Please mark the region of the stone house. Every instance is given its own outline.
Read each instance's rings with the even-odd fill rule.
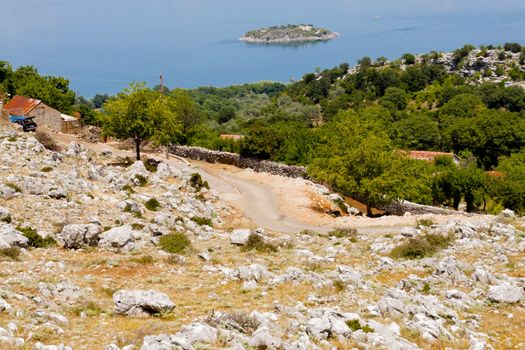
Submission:
[[[4,109],[8,111],[10,115],[33,117],[35,122],[39,125],[44,125],[57,132],[70,133],[78,133],[80,126],[79,122],[76,118],[63,114],[59,111],[45,104],[39,100],[18,95],[13,97],[9,102],[4,105]]]

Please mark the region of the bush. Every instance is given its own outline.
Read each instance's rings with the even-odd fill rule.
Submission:
[[[360,324],[359,320],[348,320],[347,319],[346,324],[353,332],[360,330],[362,330],[366,333],[370,333],[374,332],[374,329],[369,326],[367,324],[363,326]]]
[[[132,258],[131,261],[145,265],[154,263],[154,260],[152,256],[150,255],[144,255],[138,258]]]
[[[17,247],[11,247],[7,248],[1,248],[0,251],[0,257],[4,257],[9,258],[13,260],[17,260],[19,257],[20,253],[20,249]]]
[[[420,238],[413,238],[406,242],[396,247],[391,251],[390,256],[394,258],[414,259],[418,259],[430,256],[439,250],[447,248],[454,240],[454,236],[450,234],[446,236],[439,234],[427,234]]]
[[[241,249],[243,251],[248,251],[255,250],[259,252],[264,252],[268,253],[272,252],[276,252],[278,249],[276,245],[270,243],[266,243],[261,235],[253,233],[251,233],[246,243]]]
[[[79,316],[83,313],[88,317],[94,317],[99,315],[103,313],[103,309],[95,303],[91,301],[87,302],[84,306],[80,307],[76,307],[71,310],[74,315]]]
[[[146,159],[143,163],[147,171],[154,173],[156,173],[158,169],[158,165],[160,164],[160,161],[156,161],[155,159]]]
[[[47,172],[45,173],[50,172],[54,169],[53,168],[48,166],[43,168],[42,167],[41,172]]]
[[[18,226],[16,229],[21,232],[29,240],[28,245],[35,248],[45,248],[55,246],[56,242],[54,238],[49,236],[50,237],[43,238],[38,234],[36,230],[30,227],[22,227]]]
[[[60,152],[62,149],[55,141],[55,140],[46,133],[42,132],[36,132],[35,137],[46,149],[56,152]]]
[[[420,226],[429,227],[435,224],[434,223],[432,220],[428,219],[419,219],[421,220],[417,220],[417,225]]]
[[[207,181],[204,181],[199,173],[193,173],[190,178],[190,185],[198,191],[199,191],[203,188],[209,189],[209,185]]]
[[[121,189],[129,194],[135,193],[135,192],[132,187],[128,184],[127,184],[122,187],[123,188]]]
[[[9,214],[8,216],[1,219],[0,221],[2,221],[2,222],[10,224],[12,222],[12,218]]]
[[[354,228],[342,228],[340,229],[336,229],[328,233],[328,236],[331,237],[342,238],[346,238],[355,239],[358,233],[356,229]]]
[[[135,178],[138,182],[140,187],[142,187],[146,186],[148,182],[147,178],[139,174],[137,174],[136,173]]]
[[[393,249],[389,255],[393,258],[416,259],[424,258],[431,255],[435,252],[435,248],[428,243],[424,240],[416,238],[408,240],[409,241],[398,246]]]
[[[200,217],[192,217],[191,220],[201,226],[203,225],[212,226],[212,221],[210,218]]]
[[[159,242],[159,247],[163,250],[167,252],[175,254],[179,254],[184,252],[191,247],[191,242],[184,233],[176,232],[171,234],[160,237]]]
[[[137,223],[132,223],[132,229],[137,231],[142,230],[145,226],[143,224]]]
[[[156,198],[152,198],[145,202],[145,206],[148,210],[153,211],[157,211],[161,206],[161,205]]]

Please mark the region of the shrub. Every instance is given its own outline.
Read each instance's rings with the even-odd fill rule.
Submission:
[[[418,259],[430,256],[441,249],[447,248],[454,240],[454,236],[450,234],[446,236],[439,234],[427,234],[420,238],[413,238],[406,242],[394,248],[390,254],[392,258]]]
[[[54,169],[53,168],[48,166],[43,168],[42,167],[41,172],[50,172]]]
[[[154,260],[152,256],[150,255],[143,255],[143,256],[136,258],[131,259],[131,261],[142,264],[147,265],[145,264],[150,264],[154,263]]]
[[[432,220],[428,219],[419,219],[421,220],[417,220],[417,225],[420,226],[429,227],[435,224],[434,223]]]
[[[187,236],[184,233],[176,232],[171,234],[160,237],[159,242],[159,247],[163,250],[170,253],[179,254],[184,252],[191,247],[191,243]]]
[[[191,220],[201,226],[203,225],[212,226],[212,221],[210,218],[200,217],[192,217]]]
[[[13,260],[17,260],[19,257],[20,253],[20,249],[17,247],[11,247],[7,248],[1,248],[0,251],[0,257],[4,257],[9,258]]]
[[[336,229],[328,233],[329,238],[330,237],[343,238],[349,238],[354,243],[357,239],[357,230],[354,228],[342,228],[340,229]]]
[[[56,242],[54,238],[49,236],[45,238],[43,238],[38,234],[36,230],[30,227],[22,227],[18,226],[16,229],[22,233],[29,240],[28,245],[35,248],[45,248],[56,245]]]
[[[190,185],[198,191],[199,191],[203,188],[209,189],[209,185],[207,181],[203,181],[201,175],[198,173],[193,173],[190,178]]]
[[[145,226],[139,223],[132,223],[132,225],[131,225],[133,230],[138,230],[136,231],[142,230]]]
[[[146,186],[148,182],[147,178],[139,174],[137,174],[136,173],[135,178],[138,182],[140,187],[142,187]]]
[[[15,192],[20,193],[22,192],[21,188],[16,185],[12,183],[6,183],[5,185],[10,188],[14,190]]]
[[[160,164],[160,161],[157,161],[153,159],[146,159],[143,163],[147,171],[154,173],[156,173],[158,169],[158,165]]]
[[[348,320],[347,319],[346,324],[353,332],[360,330],[362,330],[366,333],[370,333],[374,332],[374,329],[369,326],[367,324],[363,326],[360,324],[359,320]]]
[[[145,202],[145,206],[148,210],[153,211],[157,211],[161,206],[161,205],[156,198],[152,198]]]
[[[84,306],[80,307],[76,307],[71,310],[74,315],[79,316],[83,313],[87,316],[90,317],[94,317],[99,315],[103,313],[103,309],[94,302],[90,301],[91,302],[87,302]]]
[[[12,222],[12,217],[9,215],[5,217],[0,220],[1,221],[9,224],[10,223]]]
[[[251,233],[246,243],[241,249],[243,251],[248,251],[255,250],[259,252],[267,252],[265,253],[275,252],[278,250],[277,246],[273,244],[265,242],[263,237],[260,235],[255,233]]]
[[[346,288],[346,287],[345,283],[338,279],[336,280],[335,280],[333,285],[337,293],[339,293],[345,290]]]
[[[135,192],[132,187],[128,184],[127,184],[122,187],[123,188],[121,189],[129,194],[135,193]]]
[[[42,132],[36,132],[35,137],[46,149],[56,152],[60,152],[62,150],[60,146],[55,142],[55,140],[46,133]]]
[[[231,313],[227,313],[213,314],[207,317],[205,320],[206,323],[213,327],[225,326],[229,328],[232,327],[236,329],[242,333],[250,335],[259,328],[260,322],[255,318],[246,313],[242,312],[235,312]]]
[[[424,239],[414,238],[396,247],[391,251],[390,255],[394,258],[417,259],[423,258],[431,255],[435,252],[435,248],[425,241]]]
[[[432,247],[444,249],[446,248],[453,242],[454,238],[453,234],[450,234],[446,236],[441,234],[426,234],[424,237],[425,241],[429,243]]]

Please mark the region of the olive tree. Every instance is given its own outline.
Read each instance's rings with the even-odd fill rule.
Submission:
[[[131,138],[135,145],[136,158],[140,161],[140,151],[141,143],[145,141],[151,141],[159,145],[166,145],[177,140],[181,134],[182,126],[176,112],[176,105],[173,99],[147,88],[144,83],[132,83],[129,87],[125,89],[115,97],[107,101],[103,106],[103,131],[105,135],[111,136],[122,140]]]

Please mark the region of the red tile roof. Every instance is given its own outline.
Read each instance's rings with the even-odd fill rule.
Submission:
[[[4,105],[4,109],[9,111],[10,114],[14,115],[18,115],[25,116],[34,109],[37,105],[41,103],[41,101],[36,99],[29,98],[22,96],[16,95],[8,103]]]

